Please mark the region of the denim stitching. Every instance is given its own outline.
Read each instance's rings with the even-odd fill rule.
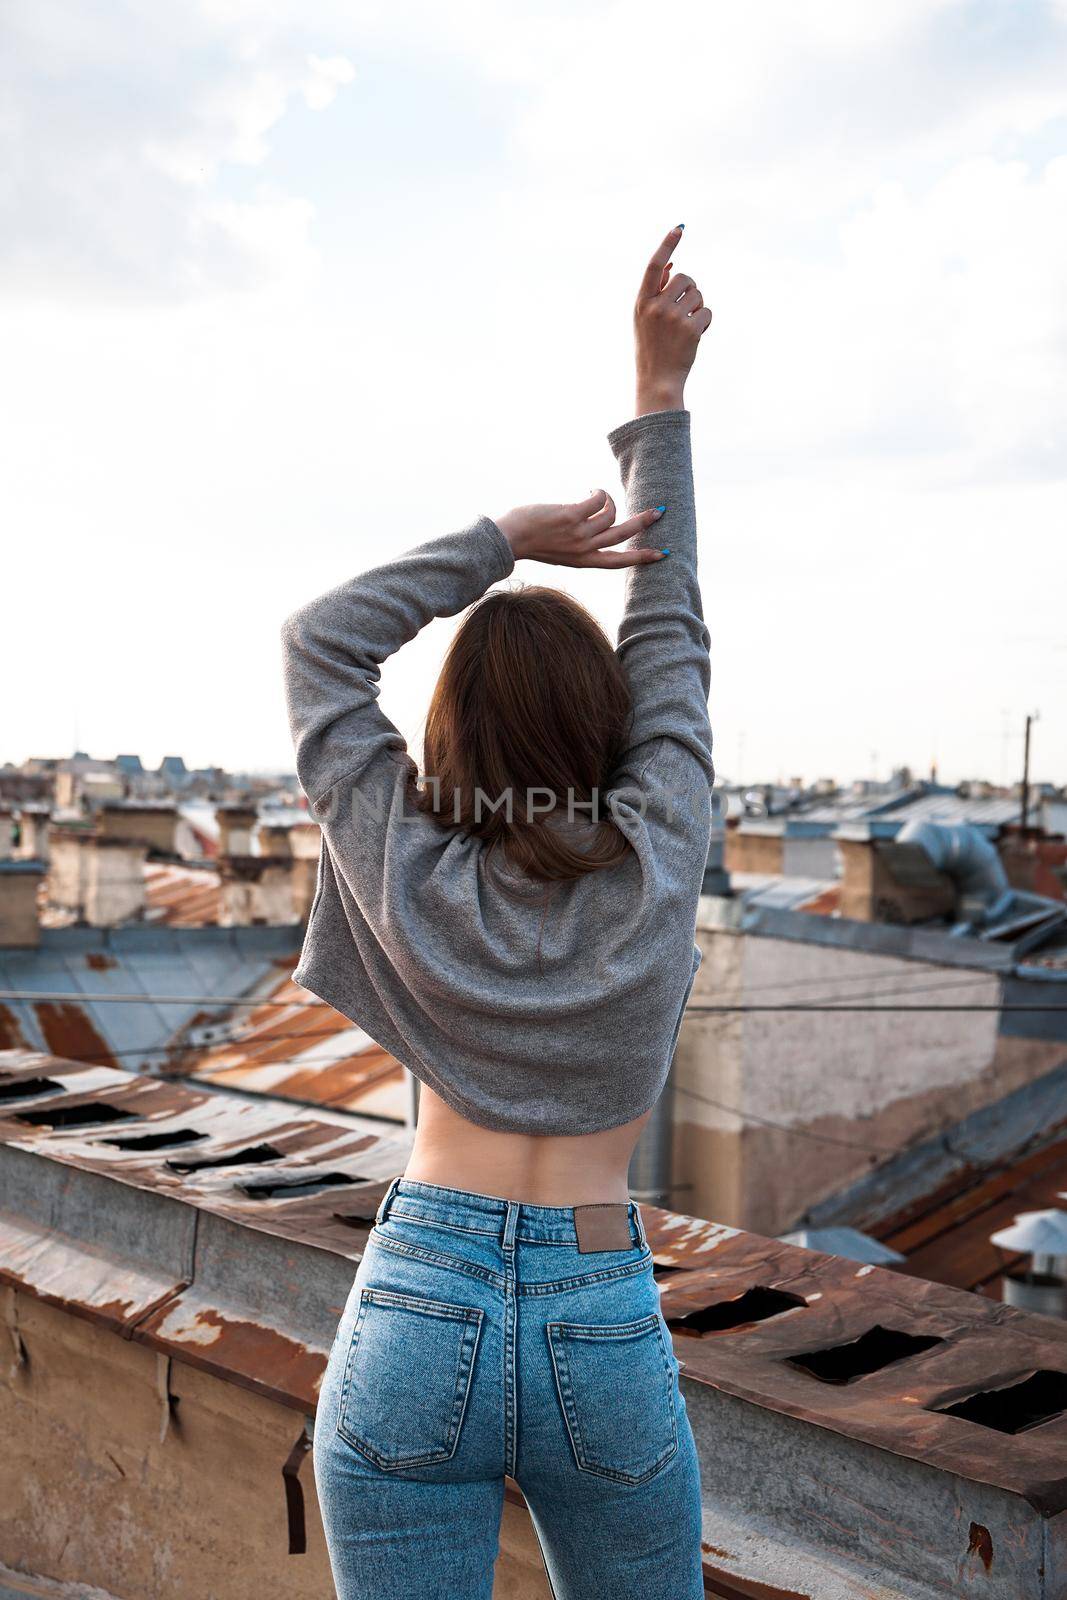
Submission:
[[[650,1250],[635,1262],[612,1268],[606,1268],[599,1272],[555,1280],[544,1284],[534,1283],[518,1284],[519,1294],[538,1295],[542,1296],[575,1290],[594,1283],[612,1281],[630,1276],[646,1270],[654,1260]]]
[[[474,1359],[485,1314],[483,1308],[455,1306],[397,1292],[365,1288],[361,1293],[359,1311],[347,1362],[336,1426],[337,1433],[375,1465],[385,1471],[439,1464],[452,1458],[457,1448],[470,1390]],[[355,1332],[362,1327],[367,1308],[374,1303],[386,1305],[395,1304],[412,1308],[420,1315],[434,1315],[443,1320],[463,1323],[457,1355],[455,1382],[456,1388],[446,1441],[443,1447],[415,1456],[386,1458],[348,1427],[346,1416],[357,1337]]]
[[[445,1229],[483,1237],[494,1238],[499,1236],[499,1229],[486,1230],[466,1227],[465,1225],[445,1222],[399,1211],[394,1203],[389,1210],[386,1221],[402,1220],[412,1224]]]
[[[367,1310],[366,1290],[363,1288],[353,1325],[348,1355],[339,1403],[338,1416],[338,1431],[340,1431],[340,1421],[346,1410],[350,1390],[355,1352]]]
[[[383,1236],[372,1229],[369,1236],[378,1247],[394,1253],[465,1274],[502,1289],[504,1281],[503,1275],[486,1268],[412,1244]]]
[[[654,1313],[628,1324],[605,1325],[599,1335],[591,1330],[596,1326],[554,1322],[546,1324],[549,1351],[565,1424],[579,1470],[631,1486],[639,1486],[656,1474],[677,1452],[679,1444],[677,1415],[674,1403],[673,1378],[667,1359],[660,1314]],[[671,1443],[659,1457],[642,1473],[636,1476],[586,1459],[568,1361],[563,1342],[563,1329],[580,1329],[590,1337],[608,1339],[616,1332],[632,1331],[645,1325],[651,1333],[654,1329],[667,1383],[668,1412],[671,1430]],[[560,1358],[557,1362],[557,1338]]]

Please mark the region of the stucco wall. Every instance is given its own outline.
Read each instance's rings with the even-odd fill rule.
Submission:
[[[1013,1051],[998,1037],[998,1010],[947,1013],[913,1009],[919,1005],[998,1006],[999,980],[991,973],[725,929],[700,929],[697,936],[705,955],[690,1002],[763,1006],[796,1002],[840,1004],[872,1002],[900,1009],[851,1015],[795,1011],[701,1015],[690,1009],[682,1025],[675,1061],[675,1189],[671,1202],[699,1215],[773,1235],[790,1227],[809,1205],[853,1180],[882,1160],[1001,1097],[1006,1087],[999,1057],[1011,1055],[1012,1087],[1049,1069],[1048,1050]]]

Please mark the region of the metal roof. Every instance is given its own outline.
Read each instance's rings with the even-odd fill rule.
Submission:
[[[146,862],[144,870],[145,884],[145,921],[176,927],[193,927],[218,924],[222,894],[219,873],[212,868],[196,868],[170,863]]]
[[[835,909],[839,901],[841,884],[839,880],[833,879],[828,880],[730,870],[730,884],[732,895],[746,910],[773,909],[800,912],[818,911],[824,913],[829,909]]]
[[[256,1009],[243,1007],[220,1024],[190,1028],[181,1042],[184,1054],[174,1054],[175,1065],[186,1060],[185,1073],[197,1081],[253,1094],[263,1094],[300,1103],[377,1116],[404,1123],[409,1109],[409,1087],[404,1069],[393,1056],[347,1018],[326,1005],[308,1008],[309,994],[286,975],[273,972],[254,991],[265,1003]],[[293,968],[299,954],[294,950],[285,966]]]
[[[204,1021],[215,1014],[211,996],[242,995],[290,958],[293,931],[285,928],[179,928],[132,925],[110,929],[72,928],[43,930],[37,949],[0,949],[0,989],[46,994],[73,993],[77,1000],[0,1001],[0,1046],[46,1050],[73,1059],[137,1068],[162,1064],[170,1039],[199,1015]],[[144,1003],[116,1004],[102,1001],[109,994],[145,994]],[[202,1003],[168,1002],[166,996],[203,996]]]

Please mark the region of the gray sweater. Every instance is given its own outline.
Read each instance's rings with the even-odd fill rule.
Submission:
[[[712,738],[708,715],[709,641],[699,590],[689,410],[679,409],[632,418],[607,435],[625,486],[628,514],[663,503],[665,514],[637,539],[672,551],[666,559],[625,569],[625,610],[616,646],[635,700],[630,746],[600,798],[634,846],[618,864],[554,886],[546,905],[544,887],[461,829],[448,830],[412,805],[408,789],[415,767],[399,732],[378,707],[379,666],[433,618],[457,615],[515,568],[513,552],[495,522],[485,515],[350,580],[290,615],[282,629],[286,694],[299,778],[322,830],[317,888],[295,980],[357,1024],[465,1117],[489,1129],[547,1135],[587,1133],[620,1125],[648,1110],[660,1096],[700,958],[694,925],[711,828]]]

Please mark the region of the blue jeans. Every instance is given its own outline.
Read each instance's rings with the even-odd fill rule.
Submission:
[[[579,1252],[572,1208],[538,1206],[398,1177],[383,1198],[337,1332],[320,1395],[314,1442],[315,1478],[339,1600],[491,1600],[506,1473],[518,1483],[527,1502],[555,1600],[703,1600],[699,1463],[638,1206],[629,1202],[630,1248]]]

